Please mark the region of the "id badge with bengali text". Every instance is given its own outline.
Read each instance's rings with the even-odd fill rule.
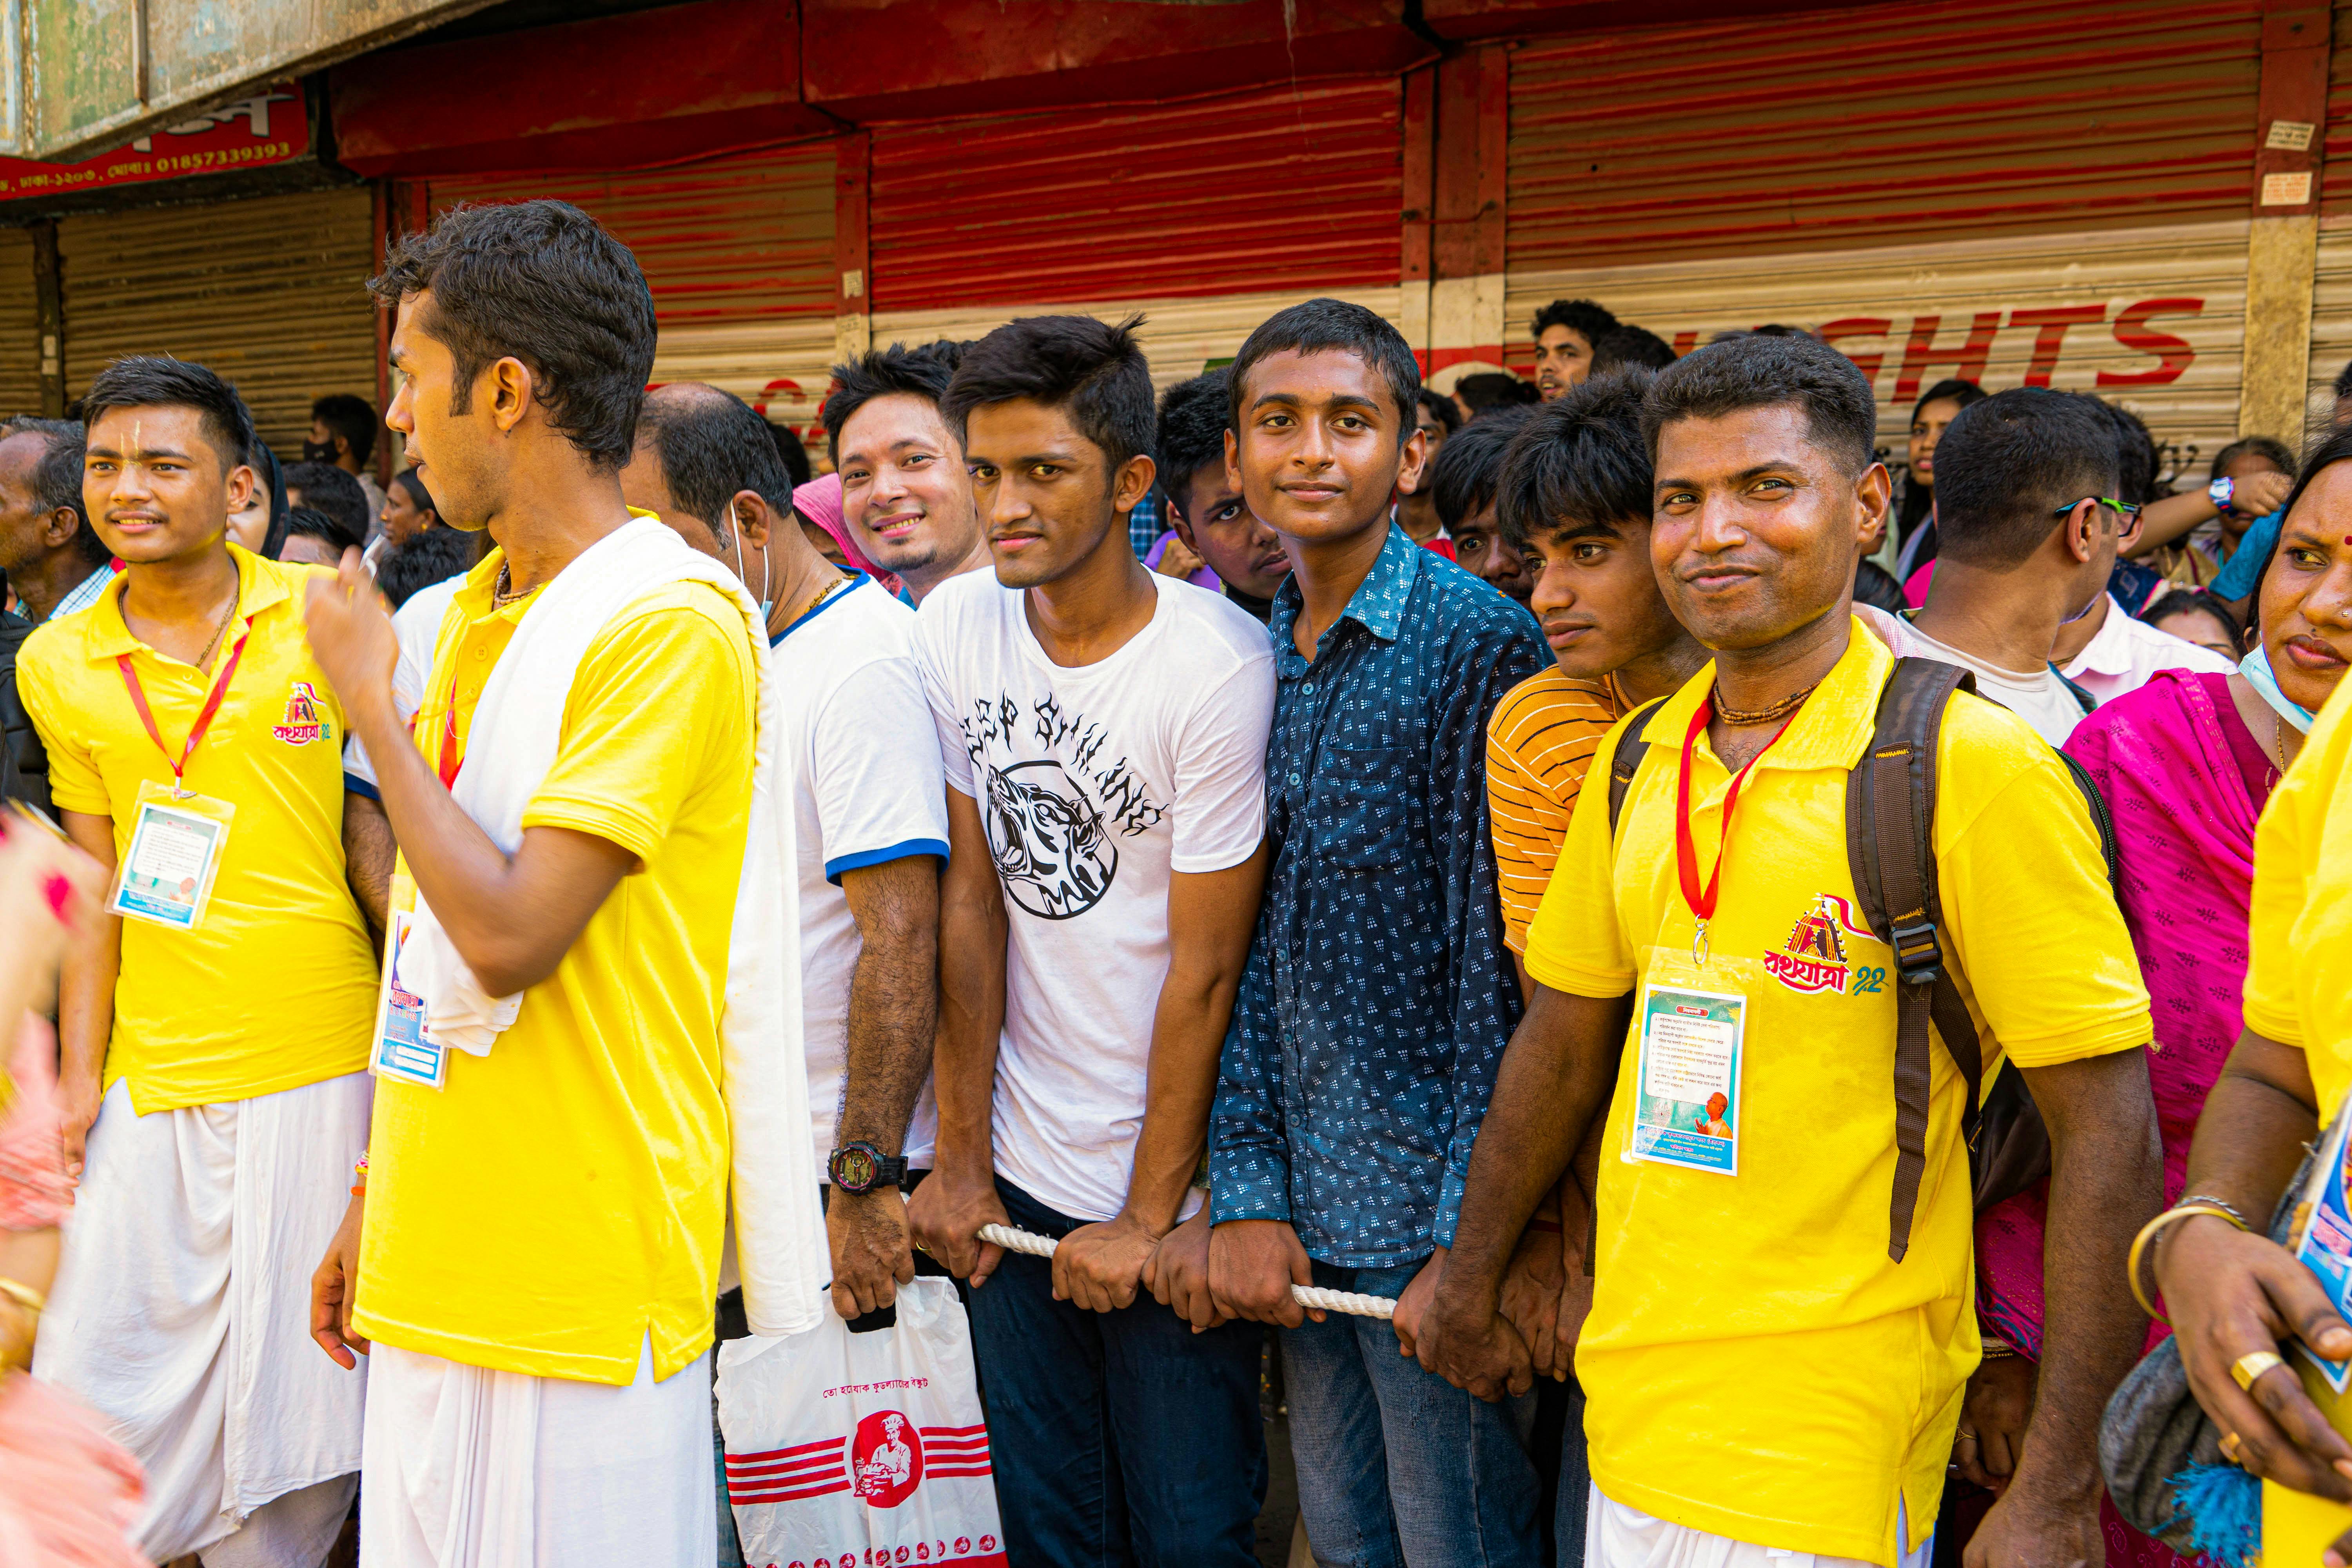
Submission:
[[[1715,957],[1702,969],[1662,946],[1653,950],[1638,997],[1634,1103],[1622,1158],[1667,1164],[1696,1171],[1736,1175],[1743,1105],[1741,1084],[1749,1001],[1741,961]]]
[[[141,784],[128,842],[119,860],[105,907],[109,912],[186,932],[199,929],[206,912],[236,810],[230,802],[180,791],[151,780]]]
[[[393,1079],[438,1089],[446,1084],[446,1051],[429,1033],[424,999],[404,984],[400,963],[413,928],[415,890],[406,875],[395,875],[393,884],[381,985],[370,1055],[371,1070],[376,1077]]]

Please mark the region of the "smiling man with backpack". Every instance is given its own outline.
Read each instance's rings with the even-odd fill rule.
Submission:
[[[1971,1198],[2036,1173],[2034,1120],[2046,1127],[2050,1183],[2049,1359],[2021,1464],[1969,1549],[1971,1565],[2099,1561],[2098,1413],[2140,1347],[2146,1323],[2116,1283],[2133,1229],[2156,1208],[2161,1171],[2145,1063],[2148,1002],[2107,881],[2098,816],[2056,754],[2017,717],[1971,694],[1956,667],[1897,659],[1850,615],[1854,561],[1888,505],[1868,384],[1843,357],[1804,339],[1746,339],[1707,347],[1659,374],[1643,411],[1655,468],[1651,557],[1670,607],[1716,658],[1679,691],[1627,717],[1602,748],[1612,788],[1586,793],[1526,947],[1537,997],[1510,1046],[1473,1158],[1454,1250],[1419,1341],[1423,1363],[1489,1398],[1528,1383],[1528,1354],[1496,1303],[1513,1241],[1595,1116],[1604,1116],[1594,1305],[1578,1350],[1593,1479],[1587,1562],[1761,1563],[1769,1552],[1885,1564],[1925,1562],[1968,1376],[1979,1359],[1970,1250]],[[1979,1123],[1969,1089],[2013,1062]]]

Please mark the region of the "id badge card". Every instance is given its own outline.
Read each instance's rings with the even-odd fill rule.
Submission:
[[[395,910],[390,912],[378,1008],[373,1030],[371,1066],[375,1076],[398,1079],[438,1089],[446,1084],[446,1049],[431,1037],[423,998],[404,985],[400,963],[412,929],[413,915],[407,910]]]
[[[105,907],[109,912],[186,932],[202,927],[236,810],[232,804],[212,797],[179,792],[151,780],[141,784],[128,842],[121,857]]]
[[[1639,997],[1633,1112],[1623,1158],[1724,1174],[1737,1174],[1742,1104],[1741,1083],[1748,1001],[1724,961],[1704,968],[1666,963],[1662,949],[1654,956]]]
[[[2313,1172],[2297,1205],[2289,1245],[2294,1256],[2318,1280],[2331,1305],[2339,1314],[2352,1310],[2352,1174],[2346,1166],[2352,1154],[2352,1108],[2339,1108],[2315,1155]],[[2299,1339],[2294,1350],[2313,1366],[2333,1394],[2343,1395],[2352,1384],[2352,1363],[2324,1361]]]

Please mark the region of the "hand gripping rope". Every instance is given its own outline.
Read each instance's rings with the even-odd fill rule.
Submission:
[[[1307,1309],[1390,1320],[1393,1318],[1397,1303],[1391,1299],[1294,1284],[1291,1288],[1292,1298]],[[1058,1245],[1055,1239],[1007,1226],[992,1224],[980,1227],[979,1238],[1011,1250],[1042,1258],[1052,1258]]]

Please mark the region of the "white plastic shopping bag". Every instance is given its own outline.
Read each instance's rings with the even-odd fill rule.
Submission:
[[[830,1310],[814,1329],[784,1339],[735,1339],[720,1347],[716,1382],[729,1492],[746,1563],[751,1568],[1003,1568],[1005,1554],[966,1317],[949,1280],[926,1277],[898,1288],[896,1326],[856,1335]]]

